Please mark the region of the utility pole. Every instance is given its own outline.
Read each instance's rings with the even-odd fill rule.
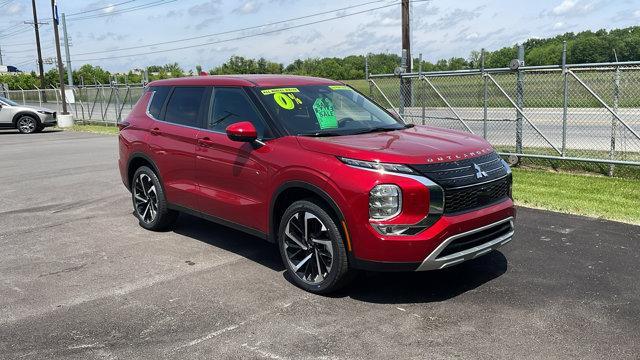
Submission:
[[[67,30],[65,15],[66,14],[62,13],[62,20],[64,40],[65,51],[66,59],[67,73],[68,85],[73,88],[73,81],[71,63],[69,46],[69,39],[68,35]]]
[[[0,65],[3,65],[2,53],[2,49],[0,45]]]
[[[405,72],[412,72],[412,66],[413,60],[411,56],[410,45],[410,0],[402,0],[401,6],[402,12],[402,50],[405,61],[403,65],[406,67]],[[408,107],[413,105],[411,103],[412,97],[411,91],[412,93],[411,79],[401,77],[401,90],[403,94],[403,105]]]
[[[56,50],[57,56],[57,64],[59,75],[60,88],[62,105],[63,108],[62,115],[68,115],[66,99],[64,77],[64,67],[62,61],[60,45],[59,33],[58,29],[59,21],[58,17],[57,10],[56,0],[51,0],[51,4],[53,24]]]
[[[408,61],[407,64],[407,71],[412,73],[413,60],[411,56],[410,35],[410,7],[409,9],[410,1],[408,0],[402,0],[402,49],[406,51]]]
[[[40,23],[38,22],[36,4],[35,0],[32,0],[33,23],[31,24],[34,26],[35,32],[36,43],[38,60],[38,64],[40,83],[42,91],[42,98],[45,103],[46,101],[46,94],[44,90],[46,88],[43,65],[42,54],[40,41],[39,28]],[[24,22],[28,24],[30,22]]]

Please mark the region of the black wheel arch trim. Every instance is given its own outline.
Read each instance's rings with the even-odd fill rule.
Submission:
[[[21,110],[13,116],[12,120],[13,126],[17,128],[17,122],[19,118],[25,115],[29,116],[35,119],[37,123],[37,125],[41,125],[41,121],[39,116],[35,113],[30,111],[22,110]]]
[[[148,162],[152,167],[156,175],[161,182],[162,184],[162,180],[161,175],[157,166],[155,162],[147,155],[143,153],[139,152],[136,152],[131,154],[127,162],[127,174],[128,174],[132,162],[137,159],[142,159]],[[127,189],[131,190],[131,187],[130,180],[127,176],[127,181],[126,185]]]
[[[269,207],[269,212],[268,227],[269,225],[267,240],[275,243],[277,239],[277,226],[274,222],[273,218],[276,201],[281,194],[285,191],[292,188],[301,188],[312,192],[317,195],[329,204],[334,212],[338,217],[340,221],[346,221],[343,213],[339,207],[330,195],[322,189],[317,186],[307,182],[295,180],[293,181],[288,181],[280,185],[274,193],[271,199]],[[340,231],[342,232],[341,224],[337,224]]]

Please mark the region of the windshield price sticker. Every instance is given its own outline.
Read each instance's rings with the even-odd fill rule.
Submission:
[[[275,93],[274,96],[274,100],[278,105],[284,109],[289,110],[291,110],[295,108],[296,104],[302,104],[302,101],[293,94],[289,93]]]
[[[330,99],[326,98],[317,98],[312,106],[319,124],[320,129],[338,128],[338,123],[337,119],[335,115],[333,103]]]
[[[330,89],[335,91],[342,90],[351,90],[351,88],[345,85],[332,85],[327,87],[331,88]]]
[[[269,95],[277,93],[298,93],[300,89],[296,88],[276,88],[272,89],[261,90],[262,95]]]

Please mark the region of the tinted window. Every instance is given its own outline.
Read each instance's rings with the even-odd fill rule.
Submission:
[[[169,87],[154,87],[150,89],[153,93],[153,97],[149,106],[149,112],[155,119],[160,119],[160,115],[162,107],[171,88]]]
[[[208,128],[217,131],[224,132],[227,126],[231,124],[243,121],[249,121],[254,125],[260,138],[271,136],[262,119],[258,112],[245,93],[243,89],[239,88],[214,88],[214,101]]]
[[[205,87],[175,87],[167,105],[164,120],[171,123],[195,127],[199,127],[198,115],[205,91]]]

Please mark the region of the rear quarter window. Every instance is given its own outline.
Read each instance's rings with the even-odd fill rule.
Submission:
[[[163,105],[169,93],[171,88],[162,86],[164,87],[154,87],[150,89],[153,94],[149,108],[149,114],[155,118],[161,120],[160,116]]]

